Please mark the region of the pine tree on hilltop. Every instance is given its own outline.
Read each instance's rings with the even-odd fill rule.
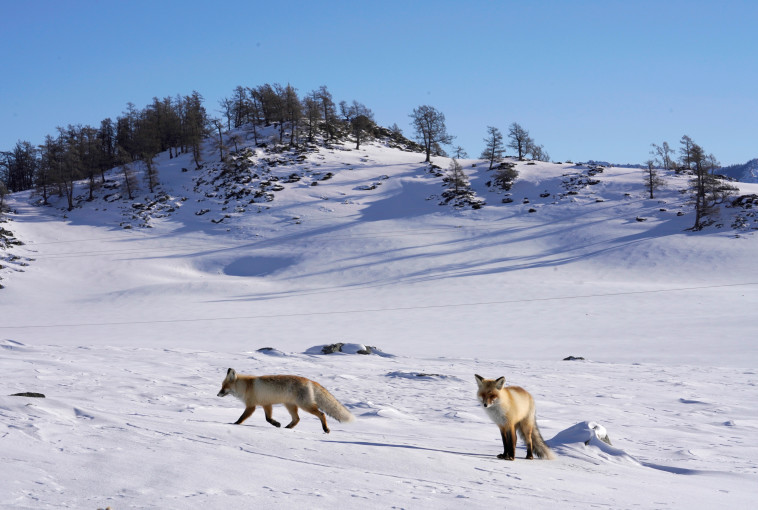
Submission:
[[[664,182],[659,176],[657,171],[655,167],[655,161],[649,159],[646,163],[647,167],[644,184],[647,191],[648,191],[650,199],[654,199],[654,192],[664,184]]]
[[[480,157],[483,159],[489,160],[489,170],[492,170],[494,163],[502,160],[504,152],[503,139],[503,135],[496,127],[488,126],[487,129],[488,136],[484,138],[485,148]]]
[[[726,201],[728,197],[736,193],[738,189],[726,182],[722,176],[717,175],[713,172],[719,167],[719,163],[711,153],[707,155],[702,147],[692,141],[686,134],[681,141],[682,164],[690,170],[693,176],[690,182],[690,190],[692,194],[695,211],[695,222],[691,230],[698,231],[707,225],[706,218],[716,211],[716,206]]]
[[[449,144],[455,138],[447,133],[445,123],[445,116],[433,107],[425,104],[414,109],[411,115],[413,125],[416,131],[417,140],[422,144],[425,150],[426,156],[425,162],[431,162],[431,155],[434,149],[439,151],[439,144]]]

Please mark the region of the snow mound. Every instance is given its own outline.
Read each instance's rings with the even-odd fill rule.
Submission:
[[[256,352],[270,356],[281,357],[285,357],[288,355],[287,354],[277,349],[270,347],[265,347],[258,349]]]
[[[624,451],[611,445],[606,429],[598,423],[590,421],[584,421],[562,431],[555,435],[547,444],[562,455],[590,457],[599,461],[618,461],[638,465],[642,464]]]

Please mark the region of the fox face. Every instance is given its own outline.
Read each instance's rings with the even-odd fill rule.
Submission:
[[[229,368],[226,376],[222,384],[221,390],[217,394],[218,397],[224,397],[232,392],[232,386],[236,380],[236,374],[235,369]]]
[[[505,378],[501,377],[495,380],[491,379],[485,379],[479,375],[475,374],[478,386],[477,396],[484,408],[488,408],[499,403],[500,391],[504,386],[505,382]]]

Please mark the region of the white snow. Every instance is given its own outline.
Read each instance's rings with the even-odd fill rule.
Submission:
[[[208,148],[206,170],[196,171],[188,156],[158,158],[161,189],[169,196],[144,217],[131,204],[151,204],[157,198],[143,190],[131,201],[104,198],[115,190],[98,190],[98,199],[66,212],[61,201],[43,208],[29,192],[10,195],[11,221],[1,224],[26,244],[0,252],[0,374],[0,506],[16,508],[360,508],[479,508],[501,505],[514,508],[748,508],[754,504],[758,479],[758,381],[756,223],[732,230],[733,209],[723,208],[720,227],[690,232],[693,216],[685,194],[686,177],[671,174],[656,199],[646,199],[640,169],[606,168],[572,195],[564,183],[588,170],[569,163],[518,163],[520,177],[509,194],[487,191],[487,164],[471,160],[461,162],[485,207],[477,210],[440,206],[441,179],[428,172],[422,156],[372,143],[354,151],[351,144],[309,153],[303,161],[269,167],[281,188],[272,201],[229,198],[210,181],[216,153]],[[316,417],[303,412],[295,430],[271,427],[260,409],[241,426],[231,425],[243,411],[239,401],[215,397],[228,367],[247,374],[297,374],[319,381],[355,414],[356,422],[343,425],[327,417],[332,434],[324,434]],[[525,387],[536,400],[539,427],[557,459],[526,461],[520,439],[514,463],[495,458],[503,450],[499,432],[477,402],[474,372]],[[259,149],[250,158],[261,178],[263,158],[288,159]],[[344,343],[344,353],[318,354],[321,345]],[[29,391],[44,393],[46,398],[4,396]],[[757,184],[740,184],[742,193],[758,193]],[[286,409],[276,406],[273,417],[286,421]],[[368,345],[379,351],[370,355],[356,354]],[[435,164],[446,170],[450,160],[436,157]],[[586,360],[562,361],[571,354]],[[294,172],[301,180],[284,182]]]

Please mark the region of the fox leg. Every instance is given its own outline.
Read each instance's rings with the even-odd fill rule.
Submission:
[[[272,418],[272,406],[270,405],[266,405],[262,406],[264,410],[266,421],[276,427],[281,427],[280,423]]]
[[[499,454],[498,458],[506,460],[514,460],[515,456],[515,439],[516,439],[514,427],[510,424],[506,424],[506,425],[500,428],[501,432],[501,437],[503,442],[504,450],[503,454]]]
[[[285,428],[291,429],[295,427],[300,421],[298,413],[298,409],[297,405],[291,404],[285,404],[285,406],[291,416],[291,421]]]
[[[255,409],[255,406],[248,406],[250,407],[246,407],[244,411],[237,421],[234,424],[238,425],[241,424],[248,418],[252,415]]]
[[[533,445],[532,436],[534,427],[532,422],[526,421],[519,424],[519,428],[524,438],[526,445],[527,451],[525,459],[533,459]]]
[[[304,408],[305,411],[318,417],[322,423],[322,427],[325,433],[329,433],[330,431],[326,421],[324,413],[318,409],[319,408],[315,404],[308,408]]]

